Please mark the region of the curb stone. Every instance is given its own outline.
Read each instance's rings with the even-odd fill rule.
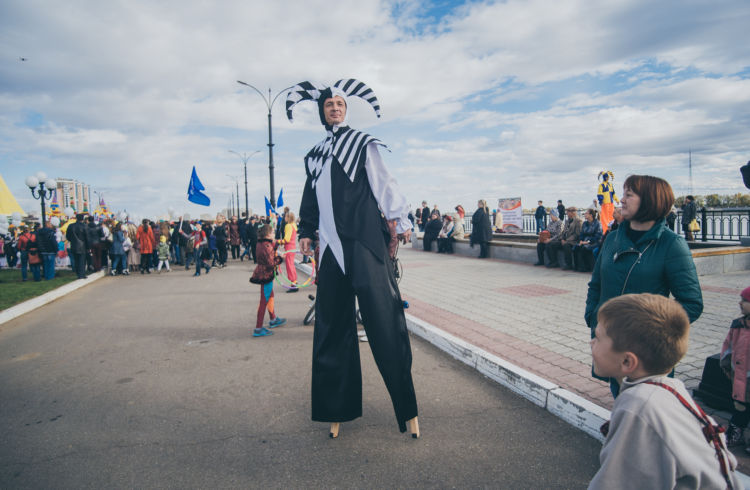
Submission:
[[[85,280],[76,280],[66,284],[44,294],[15,305],[0,312],[0,325],[36,309],[53,301],[71,292],[88,285],[104,276],[104,270],[90,274]]]

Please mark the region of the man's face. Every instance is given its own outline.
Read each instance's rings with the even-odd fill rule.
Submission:
[[[566,213],[569,219],[573,220],[575,218],[576,214],[576,212],[572,210],[567,210]]]
[[[346,104],[344,99],[339,96],[335,96],[325,100],[323,109],[326,122],[330,126],[343,124],[346,114]]]
[[[621,354],[613,350],[613,341],[607,334],[606,323],[608,322],[600,320],[595,330],[595,336],[590,342],[593,366],[593,370],[596,375],[603,377],[611,377],[618,378],[622,376],[620,371],[621,359]]]

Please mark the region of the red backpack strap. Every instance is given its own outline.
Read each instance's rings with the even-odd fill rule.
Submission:
[[[708,443],[713,446],[718,458],[721,472],[727,484],[727,488],[731,489],[733,488],[731,480],[729,476],[729,464],[724,453],[727,449],[720,436],[721,433],[725,432],[725,429],[719,425],[713,424],[701,407],[697,405],[693,406],[676,390],[672,387],[665,384],[650,380],[643,383],[661,387],[667,390],[676,396],[683,406],[689,410],[703,426],[702,432]]]

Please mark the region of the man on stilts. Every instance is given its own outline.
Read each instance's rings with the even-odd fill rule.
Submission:
[[[327,132],[326,139],[317,144],[305,157],[306,180],[300,210],[300,249],[309,255],[315,232],[319,232],[320,248],[313,348],[312,385],[312,420],[332,423],[330,437],[337,437],[340,423],[362,416],[362,383],[355,314],[355,295],[358,300],[361,316],[373,355],[391,397],[400,431],[405,433],[408,423],[413,437],[418,437],[417,406],[411,373],[412,356],[401,296],[396,281],[388,244],[391,239],[389,224],[404,243],[410,240],[411,224],[408,218],[408,205],[385,166],[378,150],[382,143],[371,136],[346,126],[347,97],[355,96],[366,99],[380,118],[378,101],[371,89],[355,79],[343,79],[328,87],[320,87],[304,81],[291,89],[286,102],[287,117],[292,121],[292,109],[298,102],[309,100],[317,102],[321,121]]]

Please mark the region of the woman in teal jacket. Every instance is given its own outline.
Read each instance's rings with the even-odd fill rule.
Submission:
[[[621,214],[625,220],[619,228],[608,235],[598,255],[589,286],[586,304],[585,319],[593,338],[599,307],[612,297],[632,293],[651,293],[666,296],[672,295],[683,307],[692,323],[699,318],[703,309],[702,293],[691,253],[684,239],[667,228],[665,219],[674,201],[674,195],[670,185],[661,178],[642,175],[632,175],[624,182]],[[619,392],[619,384],[610,378],[610,387],[615,398]]]

